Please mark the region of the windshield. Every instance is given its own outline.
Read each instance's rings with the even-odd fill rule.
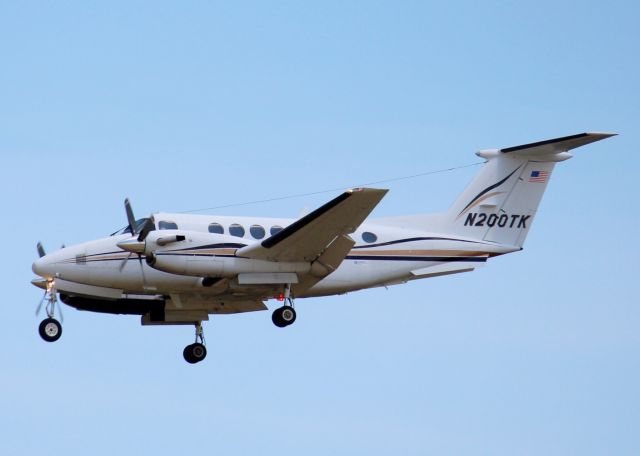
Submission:
[[[122,235],[123,234],[131,233],[130,227],[128,225],[124,227],[111,234],[110,236]],[[136,232],[139,232],[142,228],[149,218],[144,218],[136,220]]]

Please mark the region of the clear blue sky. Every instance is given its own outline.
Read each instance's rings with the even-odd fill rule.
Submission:
[[[2,260],[4,326],[0,334],[0,453],[8,455],[219,454],[338,455],[441,454],[468,455],[640,454],[640,312],[637,291],[639,242],[638,139],[640,119],[638,2],[315,2],[21,2],[0,3],[0,182],[3,198],[5,252]],[[50,249],[103,236],[126,224],[121,201],[130,196],[138,215],[158,210],[179,211],[334,188],[477,162],[477,149],[509,146],[591,130],[619,132],[620,136],[578,150],[574,159],[558,166],[523,252],[492,260],[487,267],[470,274],[425,280],[402,286],[298,302],[298,322],[284,331],[273,326],[268,312],[214,318],[205,325],[209,354],[206,361],[193,367],[182,360],[182,347],[193,340],[191,327],[141,328],[137,317],[98,315],[65,308],[64,335],[55,345],[40,341],[34,311],[41,293],[29,284],[37,240]],[[477,169],[470,169],[388,184],[391,191],[373,215],[382,216],[446,209]],[[330,194],[220,210],[223,214],[293,216],[336,195]]]

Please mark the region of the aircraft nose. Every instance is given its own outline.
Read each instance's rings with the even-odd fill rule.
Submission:
[[[36,274],[44,278],[52,278],[54,273],[51,260],[45,256],[40,258],[33,262],[32,267],[32,271]]]

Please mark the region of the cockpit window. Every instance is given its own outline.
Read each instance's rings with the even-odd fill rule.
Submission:
[[[131,233],[130,227],[128,225],[111,234],[110,236],[122,235],[123,234]],[[136,220],[136,231],[139,232],[142,228],[149,218],[144,218]]]
[[[178,229],[178,225],[174,222],[170,221],[160,221],[158,225],[159,229],[162,230],[167,230]]]

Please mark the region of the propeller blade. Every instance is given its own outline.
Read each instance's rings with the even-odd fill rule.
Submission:
[[[41,300],[37,307],[35,314],[37,316],[38,316],[42,308],[42,306],[46,297],[47,293],[46,289]]]
[[[142,255],[138,255],[138,259],[139,261],[142,278],[143,286],[146,288],[147,285],[146,278],[144,270],[144,266],[142,260]]]
[[[58,301],[57,304],[57,308],[60,318],[60,322],[63,323],[64,323],[64,316],[62,310],[62,303]]]
[[[122,271],[130,258],[133,254],[134,253],[130,253],[127,257],[123,259],[119,266],[119,272],[123,272]]]
[[[145,222],[141,229],[137,240],[141,242],[144,241],[149,233],[155,229],[155,224],[152,216],[145,221]]]
[[[136,223],[134,215],[131,206],[130,202],[128,198],[126,198],[124,204],[128,222],[131,233],[133,235],[137,234],[136,229]]]
[[[41,242],[38,242],[37,245],[37,251],[40,258],[44,257],[46,254],[45,250]]]

